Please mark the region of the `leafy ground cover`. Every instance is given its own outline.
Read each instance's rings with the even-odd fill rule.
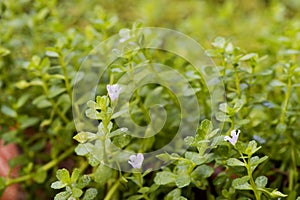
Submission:
[[[300,159],[299,87],[300,70],[299,66],[300,42],[300,3],[295,0],[280,1],[274,0],[235,1],[231,0],[195,1],[107,1],[55,1],[5,0],[0,2],[0,130],[1,144],[0,189],[3,199],[109,199],[286,199],[291,200],[300,199],[299,171]],[[188,35],[204,47],[206,56],[213,60],[224,88],[223,101],[217,101],[217,108],[213,109],[211,103],[213,99],[203,75],[184,59],[169,52],[147,49],[127,53],[115,52],[119,57],[104,73],[98,85],[96,97],[86,102],[84,97],[80,105],[87,107],[81,116],[91,124],[81,124],[74,120],[74,113],[79,113],[74,107],[74,89],[78,84],[78,73],[87,56],[102,42],[116,34],[125,40],[132,40],[133,44],[144,45],[141,37],[134,37],[128,33],[149,26],[170,28]],[[127,71],[131,73],[142,64],[153,62],[170,66],[186,79],[195,93],[200,112],[198,117],[188,113],[180,114],[181,108],[178,98],[167,88],[155,83],[148,84],[137,88],[132,94],[129,105],[130,116],[136,124],[143,126],[161,118],[157,111],[149,113],[149,109],[158,104],[162,105],[167,115],[163,128],[155,135],[145,138],[134,137],[130,127],[119,127],[117,123],[120,113],[116,113],[119,97],[124,92],[125,84],[115,85]],[[188,145],[186,151],[181,154],[167,151],[156,156],[166,166],[152,171],[145,153],[160,149],[174,137],[180,126],[180,115],[187,123],[199,118],[196,133],[183,138],[173,145]],[[121,158],[128,168],[124,171],[118,169],[118,163],[110,163],[110,156],[114,155],[115,147],[132,153]],[[106,164],[116,164],[113,169]],[[189,96],[189,91],[181,96]],[[2,148],[3,143],[10,145]]]

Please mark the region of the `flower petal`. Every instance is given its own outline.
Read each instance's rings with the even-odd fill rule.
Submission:
[[[228,136],[225,136],[224,139],[224,141],[230,141],[232,139]]]

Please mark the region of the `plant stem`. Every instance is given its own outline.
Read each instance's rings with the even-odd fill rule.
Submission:
[[[107,194],[104,199],[105,200],[110,200],[115,192],[119,186],[120,185],[120,181],[118,180],[112,187]]]
[[[243,154],[239,151],[240,154],[242,158],[244,163],[247,170],[248,176],[249,176],[250,184],[254,193],[256,200],[260,200],[261,199],[259,194],[254,180],[253,179],[252,173],[251,170],[250,162],[247,162],[244,158]],[[250,157],[252,156],[248,155],[248,161],[250,161]]]
[[[42,170],[47,171],[58,164],[60,162],[70,155],[74,152],[74,147],[72,147],[66,151],[60,156],[56,159],[49,162],[40,168]],[[12,185],[13,184],[18,183],[32,179],[32,177],[37,173],[35,172],[28,174],[23,176],[12,179],[7,179],[6,184],[6,186]]]
[[[289,99],[291,94],[292,84],[291,78],[289,75],[288,80],[287,91],[285,97],[284,104],[283,102],[282,110],[280,118],[280,122],[283,123],[284,123],[287,110]]]
[[[66,158],[74,152],[75,147],[70,147],[69,149],[62,154],[61,155],[61,156],[56,159],[51,161],[45,165],[41,167],[43,168],[42,169],[46,171],[57,165],[57,164]]]
[[[241,96],[240,85],[240,81],[238,71],[238,67],[235,67],[235,81],[236,89],[239,99]]]
[[[292,148],[291,149],[291,160],[293,168],[289,172],[289,185],[288,187],[290,191],[292,191],[294,186],[294,180],[297,180],[297,175],[298,177],[295,155],[295,147],[294,140],[286,131],[285,134],[289,140],[291,144]],[[284,102],[282,106],[282,110],[280,118],[280,123],[284,124],[285,122],[286,114],[288,107],[288,103],[291,95],[292,85],[291,75],[291,71],[289,71],[288,75],[287,90],[285,96]],[[295,171],[295,176],[294,174]]]
[[[65,86],[71,101],[72,101],[72,92],[69,81],[67,69],[66,64],[64,60],[64,58],[62,54],[63,53],[59,53],[59,62],[63,70],[64,76],[64,78]]]
[[[51,104],[52,104],[53,108],[55,111],[59,116],[65,123],[68,123],[69,121],[66,117],[58,108],[56,104],[53,99],[47,97],[49,96],[49,89],[47,85],[45,77],[42,74],[42,81],[43,79],[42,87],[45,93],[47,98],[48,98]]]

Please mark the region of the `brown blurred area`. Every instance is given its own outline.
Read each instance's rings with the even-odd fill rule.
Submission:
[[[5,177],[16,177],[18,173],[18,170],[15,168],[14,170],[10,170],[10,168],[8,162],[11,159],[18,155],[18,150],[16,145],[14,144],[7,144],[6,146],[2,140],[0,140],[0,176]],[[12,185],[7,188],[6,189],[3,194],[0,198],[0,200],[16,200],[20,199],[19,187],[17,184],[13,184],[15,185]]]

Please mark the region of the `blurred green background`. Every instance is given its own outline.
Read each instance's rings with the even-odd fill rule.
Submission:
[[[44,107],[25,102],[29,99],[37,99],[44,91],[38,87],[29,88],[26,81],[31,81],[42,75],[29,68],[39,59],[48,58],[47,51],[48,47],[57,47],[61,52],[61,57],[66,60],[70,76],[79,68],[83,58],[96,46],[102,41],[117,33],[123,28],[130,28],[134,26],[153,27],[163,27],[179,31],[191,37],[201,44],[206,49],[210,49],[215,37],[222,36],[246,52],[256,52],[260,56],[269,55],[265,64],[258,67],[271,66],[279,62],[282,50],[300,50],[300,0],[254,0],[250,1],[242,0],[133,0],[75,0],[71,1],[63,0],[1,0],[0,5],[0,130],[1,138],[8,142],[18,144],[24,155],[21,165],[28,166],[36,161],[43,163],[55,158],[67,148],[74,146],[72,138],[75,130],[73,123],[70,99],[63,99],[62,111],[65,116],[65,122],[61,120],[57,114],[52,114],[52,107]],[[33,186],[30,182],[24,187],[25,191],[30,190],[33,195],[37,188],[49,189],[50,183],[56,175],[53,169],[51,180],[43,185]],[[283,96],[280,89],[278,93],[269,93],[277,99],[278,104],[282,102]],[[54,145],[49,156],[46,146],[46,141]],[[27,129],[34,127],[35,138],[30,136]],[[50,70],[49,75],[62,73],[55,67],[54,72]],[[52,66],[57,66],[57,60],[49,58]],[[263,127],[273,134],[272,130],[263,121]],[[55,97],[53,102],[59,104],[59,100]],[[23,172],[19,172],[23,175],[27,173],[25,167]],[[270,123],[273,116],[265,120]],[[27,92],[27,97],[20,99]],[[38,61],[36,67],[42,66]],[[275,146],[274,155],[278,153]],[[13,128],[19,129],[12,133]],[[57,85],[63,85],[61,80]],[[33,169],[32,164],[28,174]],[[280,70],[274,73],[281,74]],[[269,146],[273,147],[274,141]],[[257,91],[261,89],[259,84]],[[45,135],[43,131],[50,133]],[[77,162],[77,156],[73,164]],[[286,54],[292,53],[287,51]]]
[[[91,27],[100,33],[105,31],[105,34],[97,38],[100,42],[111,34],[117,33],[120,28],[130,28],[134,22],[139,22],[146,26],[158,26],[178,30],[192,37],[205,46],[208,46],[215,37],[222,36],[230,38],[249,50],[261,51],[265,48],[260,46],[258,40],[267,39],[272,40],[267,37],[275,32],[287,31],[288,26],[299,27],[300,20],[292,20],[299,18],[300,2],[296,0],[288,0],[284,1],[274,0],[254,0],[250,1],[238,0],[221,0],[201,1],[189,0],[185,1],[181,0],[155,0],[131,1],[127,0],[123,1],[113,0],[85,0],[65,1],[51,0],[47,1],[41,0],[34,1],[26,0],[11,1],[5,0],[1,2],[1,45],[20,57],[26,58],[30,58],[32,54],[38,53],[46,46],[52,46],[60,34],[66,34],[66,30],[75,29],[82,33],[90,31]]]

